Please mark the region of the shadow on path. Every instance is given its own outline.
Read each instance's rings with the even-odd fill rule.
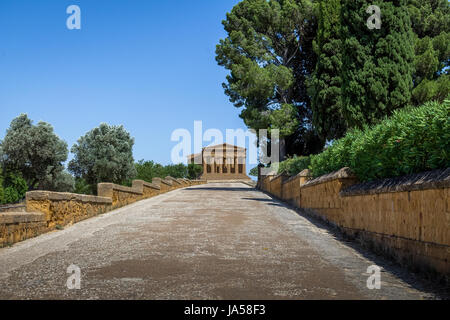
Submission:
[[[433,279],[427,278],[424,274],[418,273],[380,254],[374,252],[369,248],[357,240],[346,235],[338,228],[328,223],[319,217],[308,212],[281,201],[269,194],[260,190],[256,190],[266,194],[271,199],[255,198],[242,198],[245,200],[262,202],[268,205],[281,207],[295,211],[300,216],[304,218],[318,228],[327,232],[335,239],[339,241],[343,244],[353,249],[367,259],[374,262],[378,266],[399,278],[415,289],[433,294],[439,299],[450,300],[450,289],[443,284],[437,282]]]
[[[256,189],[255,188],[247,187],[249,188],[241,187],[243,188],[237,187],[202,187],[198,188],[187,188],[183,190],[196,191],[198,190],[203,191],[248,191],[256,191]]]

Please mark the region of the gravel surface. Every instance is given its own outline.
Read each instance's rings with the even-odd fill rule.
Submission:
[[[230,183],[226,184],[211,184],[176,190],[79,223],[60,231],[49,233],[0,250],[0,299],[432,299],[436,297],[429,288],[404,270],[337,237],[324,226],[245,184]],[[367,289],[367,268],[373,265],[381,266],[381,290]],[[67,289],[68,268],[72,264],[81,269],[81,289]]]

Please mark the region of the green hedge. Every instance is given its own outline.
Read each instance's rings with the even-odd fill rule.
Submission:
[[[299,157],[295,156],[280,163],[278,173],[283,173],[293,176],[307,168],[311,170],[313,176],[316,177],[336,171],[344,167],[350,167],[362,182],[382,178],[393,177],[436,169],[450,167],[450,101],[446,99],[443,103],[429,102],[422,106],[414,108],[407,108],[395,111],[392,116],[371,127],[367,127],[362,130],[351,130],[343,138],[336,141],[322,153],[308,157]]]
[[[290,158],[284,161],[279,164],[278,174],[287,174],[291,176],[293,176],[308,168],[310,165],[311,161],[310,157],[306,157],[302,156],[302,157],[295,156],[292,158]]]
[[[381,178],[392,177],[431,170],[433,169],[450,167],[450,101],[446,100],[442,103],[430,102],[420,107],[397,110],[390,118],[384,120],[378,124],[361,130],[355,130],[348,132],[344,138],[336,141],[322,153],[311,157],[310,169],[315,177],[332,172],[344,167],[350,167],[362,182]]]

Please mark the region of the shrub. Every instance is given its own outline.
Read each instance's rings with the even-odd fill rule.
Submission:
[[[24,198],[28,188],[26,181],[18,174],[8,173],[6,176],[1,178],[0,180],[2,183],[0,189],[0,203],[4,204],[11,203],[16,203]]]
[[[10,204],[18,202],[20,199],[19,193],[15,189],[11,187],[8,187],[4,189],[3,204]]]
[[[308,168],[310,164],[310,157],[299,156],[295,156],[292,158],[290,158],[280,163],[278,174],[287,174],[292,176],[295,175]]]
[[[85,180],[81,178],[76,178],[75,180],[75,184],[73,192],[77,194],[83,194],[90,195],[94,194],[95,187],[87,183],[86,180]]]
[[[202,174],[202,166],[196,165],[172,164],[164,166],[160,164],[153,161],[147,161],[141,160],[135,164],[135,168],[136,174],[133,179],[143,180],[148,182],[152,182],[152,179],[156,177],[160,178],[164,178],[168,176],[175,178],[184,178],[195,179]]]
[[[193,180],[198,179],[202,173],[203,171],[203,167],[200,165],[190,163],[192,164],[188,164],[187,169],[187,178]]]
[[[446,100],[442,103],[430,102],[416,108],[407,108],[395,111],[392,116],[371,127],[366,127],[361,130],[355,130],[348,132],[344,138],[336,141],[322,153],[311,157],[311,168],[313,176],[318,176],[338,170],[343,167],[350,167],[361,180],[365,181],[420,172],[440,168],[450,167],[450,101]]]

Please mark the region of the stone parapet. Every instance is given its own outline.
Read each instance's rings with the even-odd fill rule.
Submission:
[[[361,183],[348,167],[314,179],[310,178],[310,173],[305,171],[298,175],[287,179],[281,176],[265,177],[259,182],[260,187],[265,191],[299,208],[305,213],[318,217],[337,227],[350,237],[356,237],[363,243],[407,266],[443,277],[448,282],[450,278],[450,228],[449,224],[450,210],[450,168],[395,178]]]
[[[170,176],[165,179],[156,178],[150,183],[140,180],[134,180],[131,187],[122,186],[111,183],[101,183],[97,185],[98,196],[42,191],[31,191],[26,194],[26,203],[25,208],[27,212],[6,212],[0,213],[0,247],[30,238],[49,231],[63,227],[138,201],[156,196],[162,193],[187,186],[206,183],[206,181],[192,181],[185,179],[175,179]]]
[[[0,247],[11,245],[14,243],[34,237],[46,231],[47,229],[46,217],[44,213],[26,212],[8,212],[6,213],[0,213]]]

